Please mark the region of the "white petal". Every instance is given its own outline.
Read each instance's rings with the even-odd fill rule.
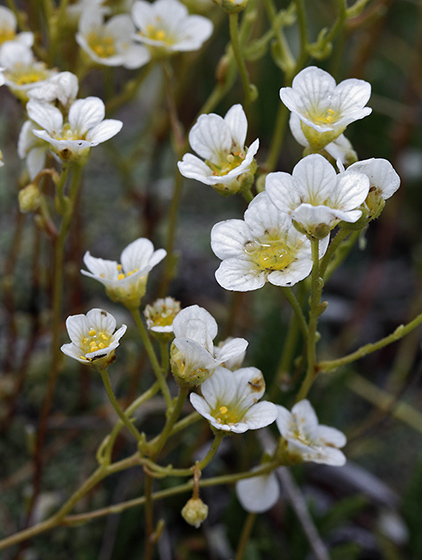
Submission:
[[[40,127],[44,129],[51,135],[57,135],[61,133],[63,122],[63,116],[59,109],[51,105],[33,100],[29,100],[26,107],[30,119],[37,123]]]
[[[305,399],[298,402],[293,406],[292,411],[295,421],[300,427],[307,431],[311,431],[314,427],[318,426],[318,419],[316,414],[309,400]]]
[[[216,347],[215,352],[215,356],[216,360],[222,363],[233,358],[238,356],[243,353],[246,349],[248,345],[248,341],[242,338],[235,338],[225,343],[222,347]]]
[[[276,405],[277,410],[277,414],[276,423],[281,435],[286,439],[291,435],[291,428],[294,421],[292,413],[286,408],[280,405]]]
[[[31,149],[28,154],[26,160],[26,164],[31,181],[36,177],[39,172],[45,167],[46,157],[49,148],[48,144],[44,146],[37,146]]]
[[[287,213],[281,212],[271,201],[266,192],[260,192],[250,203],[244,215],[245,222],[246,222],[254,236],[258,238],[265,235],[270,230],[282,232],[286,232],[291,226],[291,220]]]
[[[223,261],[215,273],[215,278],[220,285],[227,290],[244,292],[258,289],[264,286],[266,282],[266,273],[250,261],[238,258],[231,258]]]
[[[332,447],[341,448],[345,446],[347,442],[346,436],[339,430],[335,428],[328,426],[323,425],[319,425],[316,431],[317,436],[320,441],[325,445],[332,446]]]
[[[207,348],[209,344],[208,340],[212,341],[216,337],[218,330],[217,323],[210,313],[203,308],[196,305],[193,305],[183,309],[178,313],[173,322],[173,329],[176,337],[186,337],[195,336],[194,330],[190,326],[190,321],[195,321],[195,325],[199,325],[202,324],[205,332],[206,330],[208,341],[205,343]],[[202,339],[202,334],[199,335]]]
[[[235,375],[229,370],[219,366],[214,372],[212,376],[205,381],[201,386],[201,391],[212,411],[218,404],[223,405],[229,405],[237,398],[237,385]]]
[[[123,67],[130,69],[136,69],[148,63],[151,59],[151,55],[149,50],[142,45],[130,44],[124,54],[124,58]]]
[[[94,308],[89,311],[86,315],[86,321],[89,327],[97,331],[112,334],[116,327],[116,321],[113,315],[102,309]]]
[[[225,122],[228,124],[231,134],[232,138],[237,145],[242,149],[243,149],[245,143],[248,125],[245,113],[241,105],[240,104],[236,104],[229,109],[224,118]]]
[[[349,171],[339,174],[337,184],[336,196],[333,199],[333,206],[345,211],[356,209],[364,202],[369,192],[370,182],[368,177],[365,174]]]
[[[204,162],[197,157],[191,154],[184,154],[182,161],[179,161],[177,165],[181,174],[185,177],[197,180],[206,184],[211,184],[207,179],[213,175],[212,169]]]
[[[284,212],[289,213],[301,204],[301,200],[300,195],[296,187],[296,183],[291,175],[285,172],[276,172],[267,174],[265,181],[265,190],[269,197],[272,203],[276,205],[279,210]]]
[[[312,260],[310,256],[307,258],[302,258],[298,259],[292,263],[283,270],[271,272],[268,276],[268,281],[272,284],[277,286],[288,287],[295,285],[298,282],[308,277],[312,269]]]
[[[72,343],[80,348],[83,338],[87,337],[90,329],[84,314],[77,314],[79,315],[69,316],[66,321],[66,328]]]
[[[87,133],[91,129],[100,123],[104,119],[105,111],[105,107],[103,101],[97,97],[86,97],[88,98],[76,100],[71,106],[69,112],[69,123],[72,131],[77,131],[81,137]],[[92,140],[87,138],[89,141]]]
[[[211,247],[216,256],[221,259],[225,259],[236,256],[245,252],[245,248],[244,246],[251,238],[251,233],[248,226],[243,220],[231,219],[215,224],[211,231]]]
[[[370,183],[370,187],[374,187],[379,190],[383,199],[385,200],[391,197],[396,192],[400,185],[400,178],[389,161],[382,158],[373,158],[371,159],[357,162],[353,164],[348,168],[347,172],[355,172],[364,173],[369,179]]]
[[[101,122],[97,125],[92,128],[86,135],[86,139],[94,145],[101,143],[108,140],[117,134],[121,129],[123,125],[122,121],[113,119],[106,119]]]
[[[336,190],[337,182],[337,176],[335,171],[331,164],[322,156],[318,154],[313,154],[305,157],[297,164],[293,170],[292,176],[295,181],[303,202],[308,202],[314,205],[320,204],[324,204],[326,200],[330,198]]]
[[[275,505],[279,498],[279,487],[276,475],[273,473],[270,474],[237,481],[236,486],[236,494],[243,508],[250,513],[262,513],[268,510]]]
[[[277,409],[275,404],[266,401],[262,401],[251,406],[244,416],[242,421],[246,423],[249,429],[259,429],[265,427],[269,425],[275,421],[277,417]]]
[[[224,155],[228,153],[232,145],[232,140],[229,127],[221,116],[214,114],[201,115],[189,133],[189,141],[192,148],[199,156],[216,164],[219,164]]]
[[[101,282],[103,278],[104,279],[115,281],[117,281],[118,271],[118,264],[116,261],[106,260],[99,258],[92,257],[89,251],[87,251],[84,256],[83,260],[88,269],[92,274],[89,274],[84,271],[80,271],[85,275],[93,277]]]
[[[121,255],[121,262],[123,270],[125,274],[141,269],[148,265],[154,251],[153,245],[151,241],[145,238],[139,238],[128,245],[123,251]]]

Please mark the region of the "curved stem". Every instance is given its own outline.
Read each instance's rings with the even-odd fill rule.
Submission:
[[[303,335],[305,340],[309,339],[308,338],[308,326],[305,319],[302,309],[296,297],[291,288],[283,287],[282,289],[283,293],[291,306],[296,316]]]
[[[421,324],[422,324],[422,313],[406,325],[401,325],[395,329],[393,333],[374,343],[370,343],[363,346],[357,350],[339,359],[319,362],[317,365],[317,371],[329,371],[355,361],[390,344],[400,339],[406,335]]]
[[[120,406],[114,394],[106,368],[99,370],[109,399],[114,409],[123,423],[128,429],[132,434],[138,442],[142,442],[143,438],[139,432],[123,411]]]
[[[158,438],[151,446],[152,450],[150,456],[154,461],[158,456],[165,444],[169,436],[171,435],[172,429],[180,415],[182,409],[188,393],[190,389],[186,388],[180,388],[178,397],[170,416],[169,416],[162,432],[158,437]]]
[[[253,513],[248,513],[245,521],[243,526],[241,536],[238,545],[236,553],[235,560],[243,560],[247,545],[250,538],[251,533],[257,514]]]
[[[237,12],[229,14],[230,32],[231,43],[234,55],[238,68],[244,92],[244,108],[246,115],[248,115],[251,102],[251,87],[248,74],[241,50],[238,28],[238,21],[239,17]]]
[[[164,376],[163,371],[159,363],[153,346],[146,329],[138,308],[131,308],[130,310],[141,337],[160,387],[168,408],[172,406],[172,400],[169,389]]]

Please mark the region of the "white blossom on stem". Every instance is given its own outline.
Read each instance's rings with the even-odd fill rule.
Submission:
[[[55,74],[50,78],[40,84],[35,84],[33,88],[28,91],[28,97],[42,103],[52,103],[58,100],[64,108],[68,109],[71,104],[75,101],[79,87],[77,76],[68,71]]]
[[[147,48],[134,42],[133,37],[136,30],[131,17],[127,14],[120,14],[110,18],[106,23],[104,9],[99,6],[94,6],[84,10],[79,20],[79,28],[76,38],[77,42],[93,61],[99,64],[109,66],[122,66],[131,69],[139,68],[148,62],[151,57]]]
[[[222,367],[218,367],[210,378],[204,381],[201,386],[202,397],[194,393],[189,396],[193,407],[217,429],[237,433],[243,433],[250,429],[258,429],[269,425],[277,418],[277,408],[273,403],[265,401],[258,402],[265,392],[265,382],[261,371],[254,367],[242,368],[234,372]]]
[[[343,466],[347,460],[340,449],[346,444],[346,437],[342,432],[335,428],[319,424],[315,411],[308,400],[304,399],[294,405],[291,412],[284,407],[277,405],[278,414],[276,422],[281,435],[285,441],[285,450],[291,463],[308,462],[324,463],[332,466]]]
[[[243,508],[250,513],[262,513],[268,510],[275,505],[279,498],[280,491],[278,481],[275,473],[271,473],[240,480],[236,484],[235,488],[237,496]]]
[[[17,20],[13,11],[3,6],[0,6],[0,45],[2,45],[9,41],[15,40],[21,43],[25,46],[31,48],[33,44],[34,37],[32,32],[25,32],[17,33]]]
[[[312,269],[311,243],[307,237],[295,228],[289,215],[285,212],[281,212],[270,200],[265,192],[257,195],[250,204],[244,215],[244,220],[232,219],[217,223],[211,231],[211,246],[216,256],[223,260],[215,274],[218,283],[227,290],[240,291],[248,291],[262,288],[267,281],[278,286],[291,286],[307,277]],[[320,243],[320,257],[324,254],[328,245],[328,238]]]
[[[363,118],[371,113],[372,109],[365,106],[369,99],[371,92],[371,87],[368,82],[356,79],[347,79],[337,85],[332,76],[328,73],[316,67],[312,66],[304,69],[293,79],[292,87],[283,87],[280,91],[280,97],[282,101],[300,120],[303,133],[313,150],[318,151],[335,140],[344,131],[348,124]]]
[[[209,19],[198,15],[189,15],[186,6],[177,0],[157,0],[152,3],[141,0],[136,0],[132,8],[132,18],[139,32],[134,35],[134,39],[148,46],[153,56],[169,55],[178,52],[198,50],[211,35],[213,30],[213,24]]]
[[[295,167],[291,175],[284,172],[269,173],[266,178],[266,191],[271,200],[277,207],[281,211],[289,214],[301,231],[314,238],[323,238],[329,235],[330,230],[337,225],[339,221],[356,222],[363,213],[359,208],[366,198],[369,191],[369,180],[365,174],[349,171],[337,174],[331,164],[322,156],[318,154],[311,154],[302,159]]]
[[[212,375],[218,366],[224,362],[242,354],[249,343],[244,338],[235,338],[220,347],[215,347],[213,341],[217,334],[218,329],[216,321],[209,312],[196,305],[192,305],[179,312],[173,322],[174,339],[171,348],[171,366],[172,372],[179,384],[190,386],[199,385]]]
[[[33,121],[27,120],[23,125],[19,135],[18,144],[18,157],[26,160],[26,165],[30,179],[33,180],[37,175],[45,166],[46,158],[50,148],[50,144],[34,135],[33,130],[41,130]]]
[[[148,275],[152,268],[160,262],[166,255],[166,251],[162,249],[154,251],[154,247],[151,241],[145,238],[139,238],[127,246],[123,251],[121,255],[120,264],[117,262],[93,257],[88,250],[84,256],[84,262],[89,271],[81,270],[82,274],[98,281],[105,286],[107,294],[113,301],[122,303],[129,308],[135,308],[139,307],[141,299],[145,293]]]
[[[71,342],[62,346],[61,349],[64,354],[82,363],[95,366],[98,370],[105,368],[115,360],[115,350],[119,345],[119,341],[126,331],[127,327],[123,325],[116,331],[116,320],[111,314],[104,310],[100,309],[92,309],[86,315],[82,314],[67,317],[66,326]]]
[[[72,161],[77,160],[88,155],[90,148],[108,140],[119,132],[124,124],[120,120],[110,119],[104,119],[105,113],[105,107],[103,101],[96,97],[89,97],[75,100],[70,107],[67,122],[64,121],[62,112],[55,106],[34,100],[30,100],[27,105],[28,116],[43,130],[34,130],[34,134],[49,143],[53,152],[57,154],[63,161]]]
[[[251,183],[256,169],[254,158],[259,146],[259,139],[255,140],[248,149],[245,145],[248,123],[243,109],[240,104],[235,104],[227,113],[224,118],[215,114],[201,115],[189,134],[189,141],[192,148],[204,161],[192,154],[185,154],[178,166],[180,173],[187,178],[195,179],[205,184],[210,185],[220,192],[235,193],[241,189],[245,180]]]

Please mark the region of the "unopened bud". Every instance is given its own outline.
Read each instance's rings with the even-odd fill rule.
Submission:
[[[38,186],[33,183],[31,183],[19,191],[18,198],[20,210],[23,213],[29,213],[34,211],[38,209],[40,204],[41,196]]]
[[[199,498],[191,498],[185,505],[182,510],[181,513],[186,522],[198,529],[208,515],[208,506]]]

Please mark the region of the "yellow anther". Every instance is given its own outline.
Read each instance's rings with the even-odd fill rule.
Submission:
[[[228,408],[225,406],[221,406],[219,410],[222,414],[226,414],[228,412]]]
[[[122,269],[122,265],[120,264],[117,265],[117,270],[120,272]]]
[[[97,345],[99,349],[103,349],[105,348],[105,344],[103,342],[99,342],[98,345]]]
[[[122,273],[120,274],[119,274],[117,278],[119,281],[125,278],[127,276],[123,273]]]
[[[102,340],[107,341],[109,340],[109,336],[105,335],[107,334],[102,333],[99,335]]]
[[[88,344],[89,340],[87,337],[84,337],[83,339],[83,343],[84,345]]]
[[[89,336],[92,337],[96,335],[96,331],[93,329],[92,328],[89,332]]]

